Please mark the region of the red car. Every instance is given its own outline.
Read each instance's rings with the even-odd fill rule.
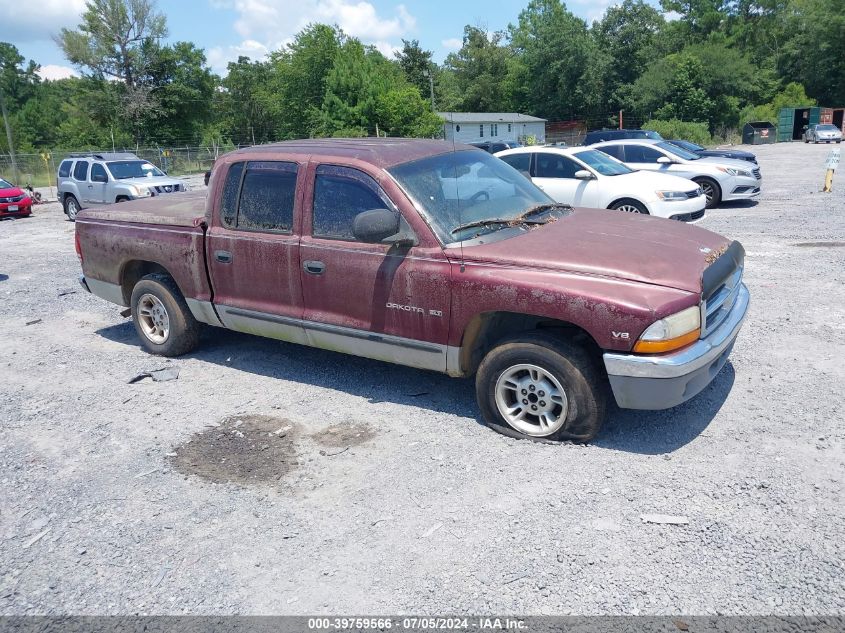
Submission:
[[[22,189],[15,186],[0,178],[0,218],[5,217],[23,217],[31,215],[32,209],[32,201],[28,194]]]

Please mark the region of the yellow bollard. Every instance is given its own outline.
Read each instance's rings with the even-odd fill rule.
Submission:
[[[823,192],[827,193],[832,192],[833,178],[837,166],[840,160],[840,149],[832,149],[828,156],[825,165],[827,170]]]

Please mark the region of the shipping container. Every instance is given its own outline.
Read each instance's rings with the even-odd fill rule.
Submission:
[[[807,107],[783,108],[778,115],[778,142],[785,142],[802,140],[804,131],[810,126],[818,124],[832,123],[834,111],[830,108],[805,106]]]
[[[832,123],[845,133],[845,108],[834,108],[832,114]]]

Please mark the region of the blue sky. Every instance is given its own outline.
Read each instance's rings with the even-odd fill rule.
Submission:
[[[167,16],[170,41],[188,40],[205,49],[209,62],[216,72],[223,73],[227,62],[242,54],[254,58],[260,58],[288,42],[293,35],[311,21],[340,25],[347,33],[376,46],[386,54],[401,46],[401,39],[418,39],[424,48],[434,51],[436,61],[441,62],[449,52],[458,48],[465,24],[480,25],[490,30],[501,30],[516,19],[529,0],[500,0],[493,2],[482,0],[405,0],[398,2],[386,0],[158,0],[158,9]],[[11,41],[28,58],[42,64],[42,77],[55,78],[76,72],[50,38],[63,27],[72,28],[77,25],[86,0],[0,0],[0,41]],[[615,0],[572,0],[566,4],[570,10],[589,21],[598,19]]]

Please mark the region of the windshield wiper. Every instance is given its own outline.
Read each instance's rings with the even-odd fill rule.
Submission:
[[[544,223],[539,221],[525,220],[521,216],[516,218],[500,219],[490,219],[480,220],[461,225],[452,230],[450,234],[455,234],[461,231],[472,228],[488,226],[514,226],[522,224],[540,224]]]
[[[498,219],[484,219],[461,225],[451,231],[451,234],[455,234],[461,231],[472,228],[488,226],[514,226],[522,224],[528,224],[532,225],[545,224],[545,221],[527,219],[532,216],[555,209],[571,209],[571,205],[559,203],[546,203],[530,208],[518,216],[506,219],[502,218]]]
[[[565,203],[544,203],[546,204],[537,205],[527,210],[515,219],[515,221],[520,221],[537,214],[556,209],[567,210],[571,210],[574,208],[570,205]]]

